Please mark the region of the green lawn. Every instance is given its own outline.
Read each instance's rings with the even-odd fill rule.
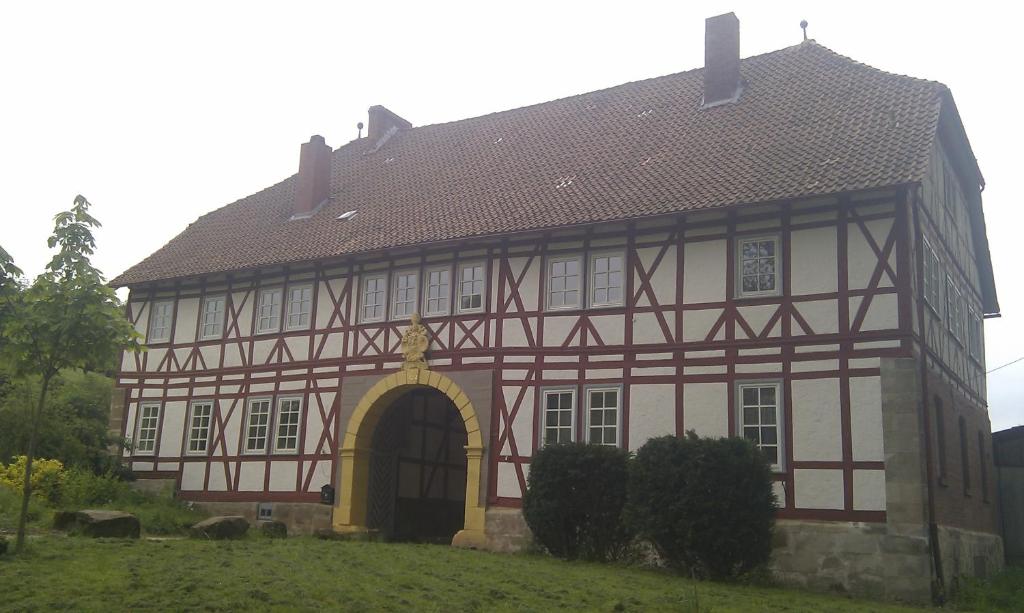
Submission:
[[[119,541],[49,536],[32,539],[28,554],[0,556],[0,610],[199,610],[488,611],[541,611],[564,610],[611,611],[905,611],[909,609],[873,602],[782,589],[694,582],[659,571],[584,563],[568,563],[542,556],[492,554],[437,546],[325,541],[302,537],[276,541],[258,537],[232,542],[177,540]]]

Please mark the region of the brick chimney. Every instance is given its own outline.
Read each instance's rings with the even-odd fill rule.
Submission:
[[[703,108],[738,101],[742,88],[739,67],[740,60],[739,21],[735,14],[731,12],[706,19],[704,86]]]
[[[299,169],[296,181],[292,220],[310,217],[328,199],[330,187],[332,148],[326,144],[324,137],[318,135],[313,135],[308,142],[301,145]]]
[[[369,118],[367,135],[371,146],[370,152],[376,151],[392,136],[399,130],[412,128],[411,123],[381,105],[370,106],[368,112]]]

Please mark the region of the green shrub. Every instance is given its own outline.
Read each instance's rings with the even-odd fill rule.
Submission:
[[[622,512],[626,501],[628,468],[628,452],[614,447],[574,443],[546,446],[535,453],[531,461],[528,486],[523,499],[523,514],[534,536],[554,556],[571,559],[609,560],[618,558],[625,553],[632,539],[623,521]]]
[[[957,609],[983,611],[995,611],[1017,612],[1024,611],[1024,565],[1008,565],[1003,572],[984,579],[970,578],[961,579],[959,589],[954,592],[953,599]]]
[[[16,530],[20,514],[22,495],[21,490],[16,490],[7,485],[0,484],[0,530]],[[27,519],[30,526],[48,519],[50,512],[45,503],[45,499],[39,496],[33,495],[29,499],[28,515]]]
[[[770,468],[762,453],[748,441],[738,438],[717,439],[699,438],[691,431],[682,439],[670,436],[652,439],[639,449],[630,469],[628,502],[626,516],[632,528],[643,538],[650,540],[668,565],[698,576],[716,579],[735,577],[749,572],[766,562],[770,555],[776,503],[772,489]]]
[[[4,555],[7,551],[8,547],[8,542],[4,536],[0,536],[0,556]]]
[[[33,494],[44,497],[52,503],[59,501],[61,489],[65,475],[64,466],[60,461],[41,458],[34,458],[31,479],[31,487]],[[24,476],[27,456],[17,456],[13,462],[6,466],[0,466],[0,483],[20,492],[24,486]]]
[[[66,508],[74,508],[78,509],[105,505],[131,497],[132,492],[130,486],[113,475],[108,474],[97,475],[88,470],[82,469],[71,469],[65,476],[61,494],[61,505]]]

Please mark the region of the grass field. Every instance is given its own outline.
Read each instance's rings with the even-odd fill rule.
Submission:
[[[569,563],[542,556],[489,554],[440,546],[344,542],[299,538],[276,541],[258,537],[232,542],[177,540],[116,541],[49,536],[32,539],[30,550],[24,556],[0,556],[0,610],[36,610],[110,611],[131,610],[268,610],[417,611],[786,611],[791,612],[916,610],[867,601],[774,588],[695,582],[659,571],[583,563]]]

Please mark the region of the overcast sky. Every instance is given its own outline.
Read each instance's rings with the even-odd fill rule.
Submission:
[[[9,2],[0,7],[0,242],[29,275],[39,274],[49,257],[45,244],[55,212],[69,207],[75,194],[86,194],[103,224],[95,263],[111,278],[158,248],[202,214],[277,182],[296,171],[300,143],[319,132],[335,148],[353,138],[370,105],[382,104],[418,125],[451,121],[702,66],[704,17],[733,10],[741,20],[741,54],[747,57],[800,42],[800,19],[808,19],[810,36],[835,51],[884,70],[940,81],[950,86],[987,182],[984,204],[1003,318],[986,322],[988,368],[1024,357],[1023,293],[1011,263],[1020,248],[1019,151],[1024,135],[1019,119],[1020,16],[1011,3],[997,5],[999,13],[984,10],[982,3],[826,2],[528,2],[383,2],[338,3],[176,2]],[[989,397],[994,431],[1024,422],[1024,361],[989,375]]]

